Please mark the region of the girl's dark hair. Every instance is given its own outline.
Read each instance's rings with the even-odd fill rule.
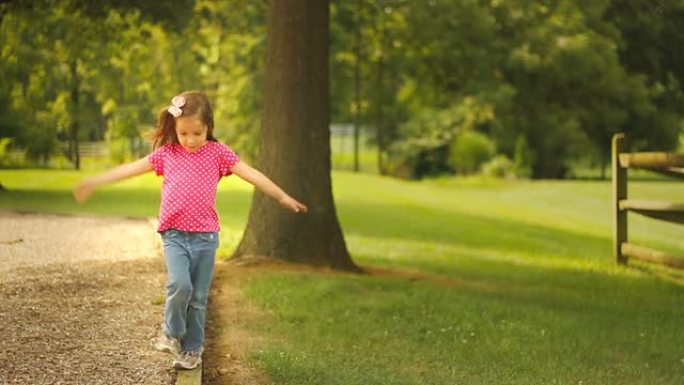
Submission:
[[[207,140],[216,142],[217,140],[213,135],[214,123],[213,112],[211,104],[206,94],[202,91],[186,91],[178,95],[185,97],[187,103],[181,109],[183,113],[180,117],[197,116],[207,127]],[[165,108],[158,114],[157,124],[155,129],[151,134],[150,140],[153,144],[153,150],[166,144],[179,144],[176,133],[176,118]]]

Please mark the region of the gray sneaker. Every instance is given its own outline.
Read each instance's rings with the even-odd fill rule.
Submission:
[[[168,336],[162,332],[156,341],[155,348],[160,351],[168,353],[176,354],[180,353],[180,342],[175,338]]]
[[[201,351],[183,351],[181,354],[177,355],[173,362],[173,368],[178,369],[191,370],[197,368],[202,361],[201,356]]]

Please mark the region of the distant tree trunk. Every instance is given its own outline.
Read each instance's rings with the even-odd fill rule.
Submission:
[[[71,88],[70,92],[71,106],[71,117],[72,119],[70,131],[70,142],[69,146],[70,152],[70,158],[74,165],[76,170],[80,170],[80,158],[78,138],[79,126],[79,82],[77,70],[77,59],[74,59],[71,63],[70,70],[71,68]]]
[[[384,111],[386,100],[385,76],[386,58],[389,40],[389,32],[383,24],[380,31],[381,51],[377,66],[377,97],[376,134],[378,149],[377,160],[379,173],[382,175],[387,175],[387,169],[385,163],[385,156],[387,153],[387,144],[386,121]]]
[[[384,94],[383,82],[384,72],[384,59],[382,53],[378,62],[377,77],[377,94],[376,129],[376,137],[378,150],[377,157],[377,163],[378,171],[381,175],[385,175],[386,171],[384,166],[383,155],[385,150],[384,141],[384,116],[383,112],[384,106],[383,104],[384,100],[383,96]]]
[[[353,117],[354,131],[354,172],[360,172],[359,155],[360,120],[361,106],[360,84],[361,56],[361,9],[362,5],[361,0],[357,0],[357,12],[355,26],[355,42],[354,85],[354,113]]]
[[[309,212],[305,214],[294,214],[282,208],[271,198],[256,190],[243,239],[234,254],[235,258],[265,257],[349,270],[358,269],[350,258],[336,214],[332,193],[330,173],[329,90],[328,52],[329,46],[329,2],[318,0],[269,0],[264,103],[258,164],[260,170],[286,191],[309,206]]]

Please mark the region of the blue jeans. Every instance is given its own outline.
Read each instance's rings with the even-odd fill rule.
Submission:
[[[166,335],[179,339],[182,351],[199,351],[203,348],[205,319],[208,296],[214,269],[215,254],[218,246],[218,233],[212,232],[186,232],[173,229],[162,231],[161,236],[163,241],[168,277],[166,288],[166,296],[163,331]]]

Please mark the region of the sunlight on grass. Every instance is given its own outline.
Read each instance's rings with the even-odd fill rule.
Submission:
[[[412,182],[371,175],[335,172],[333,176],[337,211],[349,249],[358,264],[387,272],[383,275],[362,275],[284,271],[263,272],[253,275],[243,289],[248,299],[266,312],[262,321],[241,326],[264,337],[266,343],[251,353],[251,359],[278,384],[590,384],[679,384],[684,376],[684,329],[680,328],[684,313],[684,273],[632,261],[628,267],[617,266],[612,257],[610,183],[606,181],[504,181],[482,178],[446,179]],[[149,174],[101,190],[86,204],[78,207],[70,197],[70,187],[86,173],[41,170],[1,171],[0,180],[10,191],[0,195],[0,208],[58,212],[88,212],[111,215],[156,216],[161,179]],[[235,177],[220,183],[217,199],[222,228],[219,256],[228,258],[242,237],[252,195],[252,187]],[[683,227],[629,214],[631,241],[684,254]],[[683,184],[660,181],[630,181],[630,197],[682,201]]]
[[[652,302],[652,296],[668,294],[669,290],[652,282],[638,285],[620,279],[545,269],[538,275],[535,267],[509,267],[512,277],[510,285],[502,281],[466,281],[454,287],[402,279],[342,275],[324,276],[307,273],[269,273],[253,279],[247,287],[247,296],[278,317],[250,327],[272,337],[266,347],[254,353],[254,358],[277,383],[290,384],[395,384],[538,384],[559,383],[639,383],[676,384],[684,371],[680,362],[679,344],[684,336],[679,327],[681,291],[669,294],[668,300]],[[555,280],[566,284],[550,284]]]

